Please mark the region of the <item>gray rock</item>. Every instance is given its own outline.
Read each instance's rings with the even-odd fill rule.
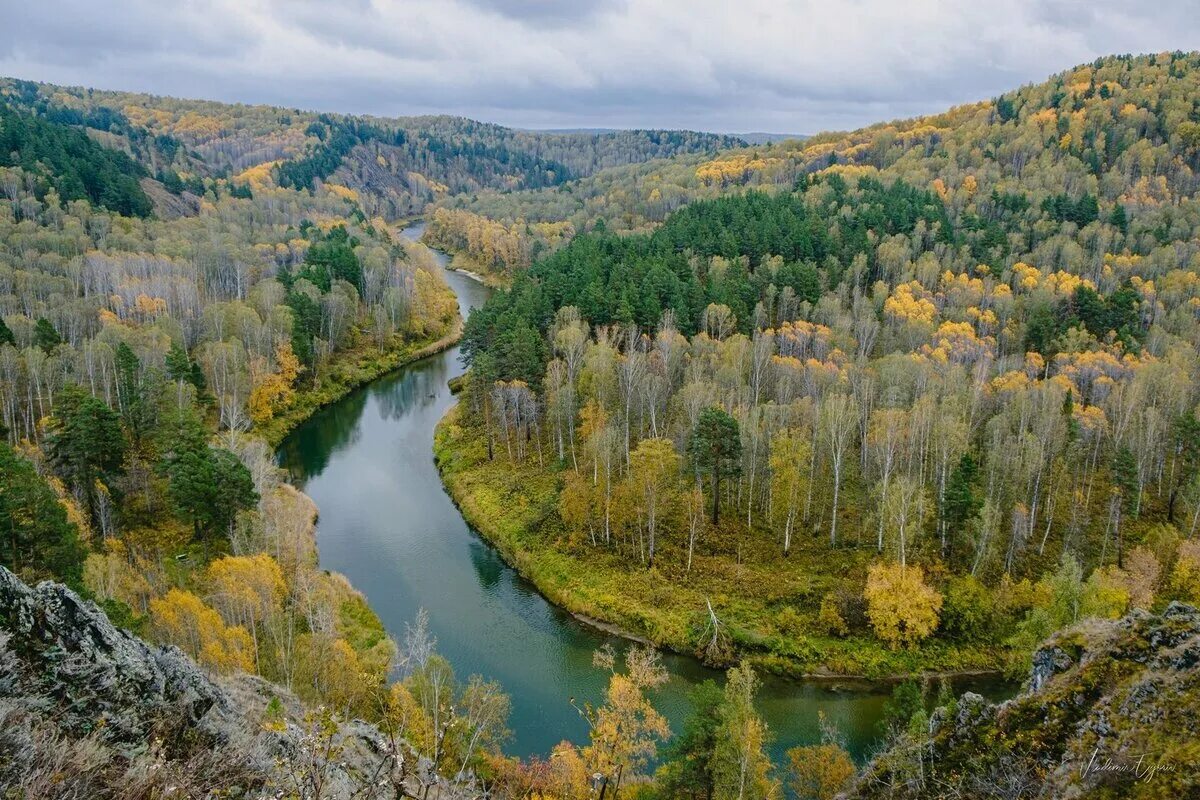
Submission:
[[[173,796],[271,797],[304,793],[295,786],[296,776],[321,772],[324,799],[397,797],[399,788],[414,792],[402,768],[415,759],[403,743],[396,745],[375,726],[357,719],[338,723],[328,748],[322,730],[289,691],[250,674],[214,678],[177,648],[151,645],[112,624],[101,609],[60,584],[45,582],[32,589],[0,566],[0,789],[39,796],[47,775],[58,787],[50,796],[98,798]],[[286,718],[280,726],[263,726],[264,710],[273,697],[279,699]],[[460,796],[463,792],[436,778],[442,799]]]

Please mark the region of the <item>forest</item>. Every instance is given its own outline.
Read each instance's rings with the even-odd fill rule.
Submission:
[[[932,116],[751,146],[731,136],[671,131],[532,133],[454,117],[371,118],[0,80],[0,563],[28,583],[54,578],[96,602],[118,626],[179,649],[214,675],[257,674],[305,704],[304,751],[292,754],[291,785],[258,787],[281,796],[320,797],[317,751],[336,760],[337,721],[366,720],[416,758],[393,758],[397,784],[444,796],[583,799],[619,790],[641,798],[834,798],[858,773],[835,724],[772,765],[769,732],[753,702],[763,674],[900,680],[885,707],[879,737],[895,749],[873,769],[907,787],[925,779],[924,737],[957,703],[942,676],[983,671],[1027,675],[1036,644],[1079,621],[1168,612],[1174,599],[1200,604],[1200,54],[1108,57],[997,97]],[[315,506],[277,468],[272,446],[317,407],[460,336],[469,371],[434,443],[438,469],[467,520],[556,605],[725,670],[725,683],[699,683],[685,728],[673,732],[653,700],[668,676],[653,648],[595,653],[607,687],[600,702],[575,704],[589,735],[537,759],[504,755],[509,701],[496,681],[455,675],[421,614],[394,640],[349,580],[318,567]],[[397,224],[423,213],[429,240],[502,287],[465,321],[424,248],[403,242]],[[255,725],[288,727],[279,701]]]
[[[725,154],[709,162],[628,167],[638,178],[604,198],[612,210],[549,247],[467,322],[463,347],[472,369],[462,404],[439,434],[439,461],[450,489],[480,529],[520,556],[536,583],[565,606],[720,664],[745,656],[767,669],[793,673],[901,674],[914,670],[1021,669],[1033,642],[1083,616],[1115,617],[1177,598],[1194,601],[1195,537],[1200,520],[1200,288],[1195,195],[1200,158],[1199,62],[1194,54],[1105,59],[995,100],[920,119]],[[644,202],[671,176],[693,199],[655,226]],[[543,191],[495,197],[496,225],[549,204]],[[477,222],[471,211],[445,209],[434,242]]]
[[[267,677],[312,704],[327,703],[341,714],[369,707],[368,694],[384,684],[396,650],[372,610],[343,577],[318,569],[312,501],[288,484],[273,460],[272,443],[315,408],[457,334],[457,305],[423,249],[404,245],[389,221],[369,217],[345,194],[231,181],[189,145],[137,126],[123,111],[60,105],[59,96],[22,82],[0,99],[0,188],[0,474],[0,562],[25,580],[59,579],[100,604],[114,622],[156,642],[173,644],[215,674],[246,671]]]

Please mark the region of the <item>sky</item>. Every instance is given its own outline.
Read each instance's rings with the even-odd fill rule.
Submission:
[[[1104,55],[1200,49],[1200,0],[761,0],[340,0],[0,0],[0,76],[185,97],[387,116],[446,112],[526,128],[682,128],[726,132],[814,133],[944,110],[951,105],[983,99]]]

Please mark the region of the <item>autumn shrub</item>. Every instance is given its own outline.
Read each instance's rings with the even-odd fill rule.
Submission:
[[[878,637],[892,648],[915,645],[930,635],[936,628],[944,599],[939,593],[925,583],[923,570],[919,567],[900,564],[878,563],[870,568],[864,596],[867,602],[867,614]]]
[[[831,635],[841,637],[847,635],[849,631],[849,627],[841,613],[838,598],[832,593],[826,593],[822,599],[817,619],[818,625],[826,632]]]

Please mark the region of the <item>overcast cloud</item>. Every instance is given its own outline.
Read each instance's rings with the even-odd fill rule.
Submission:
[[[310,109],[386,115],[450,113],[522,127],[661,127],[729,131],[813,132],[936,111],[953,104],[985,98],[1104,54],[1200,49],[1200,0],[1162,0],[1145,4],[1128,0],[849,0],[820,2],[773,0],[358,0],[319,3],[314,0],[0,0],[0,74],[43,81],[228,101],[261,102]]]

